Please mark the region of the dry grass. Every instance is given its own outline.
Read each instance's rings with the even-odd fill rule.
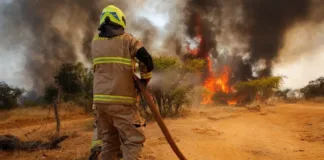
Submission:
[[[71,160],[82,159],[86,160],[88,158],[89,154],[90,147],[93,129],[89,130],[88,126],[84,124],[89,124],[94,121],[89,117],[84,118],[80,119],[69,121],[71,120],[62,121],[61,125],[61,129],[60,136],[67,135],[70,137],[64,141],[60,144],[61,148],[52,150],[41,150],[33,152],[22,151],[14,152],[2,153],[4,157],[0,159],[48,159],[52,160],[57,159]],[[55,123],[51,123],[37,122],[40,123],[36,126],[29,126],[18,128],[0,130],[0,134],[12,134],[18,137],[24,141],[38,141],[40,140],[45,142],[50,141],[56,136]],[[38,129],[40,125],[42,128]],[[1,151],[0,156],[1,158]]]
[[[86,132],[87,131],[93,131],[94,129],[94,121],[92,120],[88,121],[86,121],[84,125],[85,125]]]
[[[274,107],[262,107],[262,112],[258,113],[248,112],[246,108],[240,107],[230,107],[226,106],[220,107],[206,106],[187,108],[183,110],[181,118],[168,118],[164,120],[176,142],[188,159],[224,159],[228,160],[247,159],[319,159],[324,156],[322,151],[323,145],[323,118],[324,113],[323,104],[314,104],[311,102],[305,105],[295,104],[285,104]],[[93,132],[93,118],[89,115],[83,118],[71,120],[75,115],[74,110],[69,108],[70,111],[65,111],[62,106],[60,112],[70,116],[69,119],[62,121],[61,135],[67,135],[70,137],[61,143],[61,148],[53,150],[43,150],[32,152],[23,151],[19,152],[3,153],[0,152],[0,159],[13,160],[34,159],[59,160],[86,160],[89,155],[90,146]],[[144,151],[145,160],[161,160],[176,159],[169,146],[165,140],[156,122],[152,122],[147,124],[145,131],[147,138],[147,142]],[[16,135],[24,140],[39,140],[48,141],[55,135],[55,123],[51,123],[45,124],[47,121],[38,121],[38,126],[26,126],[25,127],[0,130],[0,133]],[[35,131],[28,135],[28,139],[23,134],[36,129]],[[39,126],[43,126],[41,129],[37,130]],[[323,108],[317,107],[313,106],[320,106]],[[17,113],[17,111],[9,113]]]
[[[324,102],[324,97],[317,97],[315,98],[307,99],[307,100],[303,98],[299,99],[290,99],[282,100],[283,103],[289,103],[304,104],[323,104]]]
[[[54,113],[53,108],[52,106],[48,106],[44,107],[36,106],[38,107],[26,108],[17,108],[12,110],[0,112],[0,129],[3,128],[14,128],[18,126],[22,126],[29,125],[38,124],[38,122],[53,122],[54,120]],[[75,119],[79,117],[83,117],[87,114],[84,111],[84,109],[72,103],[63,103],[59,105],[59,113],[61,120],[68,119]]]
[[[310,102],[319,103],[324,103],[324,97],[317,97],[309,100]]]

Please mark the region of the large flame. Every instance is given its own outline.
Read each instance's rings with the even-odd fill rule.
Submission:
[[[231,88],[229,85],[229,81],[230,69],[228,66],[224,66],[221,73],[219,75],[215,75],[212,68],[212,62],[211,58],[207,56],[205,58],[207,62],[207,72],[208,77],[205,79],[204,83],[204,87],[205,91],[202,98],[201,104],[212,104],[213,102],[213,96],[218,92],[229,93],[231,92]],[[200,53],[200,47],[202,46],[203,42],[203,38],[201,34],[200,18],[201,17],[197,16],[196,36],[194,40],[197,44],[197,48],[190,48],[190,44],[188,42],[187,47],[187,49],[190,54],[194,56],[199,56],[197,55],[202,53]],[[227,103],[230,105],[234,105],[236,104],[236,100],[229,100]],[[207,54],[202,54],[203,55],[209,55]]]
[[[201,103],[202,104],[212,104],[213,100],[213,95],[218,92],[230,93],[230,87],[228,86],[229,74],[229,68],[225,66],[222,71],[222,73],[218,76],[211,75],[205,80],[204,84],[204,88],[207,92],[206,91],[203,95],[203,99]]]

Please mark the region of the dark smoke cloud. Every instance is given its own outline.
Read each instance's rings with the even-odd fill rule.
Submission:
[[[246,19],[249,26],[249,33],[251,38],[249,42],[252,62],[257,61],[261,59],[265,59],[267,64],[267,68],[260,72],[260,76],[267,76],[271,75],[272,62],[278,55],[279,51],[283,46],[283,42],[285,31],[294,24],[298,21],[303,20],[306,18],[310,10],[310,0],[284,0],[286,1],[278,0],[261,0],[257,1],[253,0],[244,0],[243,5],[246,15]]]
[[[310,10],[311,14],[310,12],[310,17],[309,17],[312,21],[316,23],[320,23],[323,22],[324,18],[324,1],[322,0],[314,0],[310,1],[312,2]]]
[[[187,29],[187,33],[191,38],[195,38],[198,35],[202,36],[201,37],[201,44],[200,42],[198,57],[207,57],[209,52],[214,48],[215,49],[217,45],[216,38],[217,32],[219,31],[217,27],[218,25],[218,20],[217,20],[220,15],[220,9],[221,5],[219,0],[189,0],[186,8],[187,12],[188,19],[186,21]],[[214,50],[213,54],[216,58],[217,56],[217,50]]]
[[[245,80],[254,78],[252,70],[256,64],[262,61],[265,67],[259,69],[257,73],[259,77],[268,76],[272,74],[273,61],[277,59],[280,50],[283,46],[284,36],[287,30],[294,25],[300,22],[307,21],[312,21],[316,23],[322,22],[324,18],[323,13],[324,7],[320,4],[324,4],[322,0],[243,0],[239,1],[235,0],[189,0],[187,5],[186,12],[188,12],[187,27],[187,33],[190,37],[194,37],[201,33],[202,41],[198,57],[206,57],[209,51],[213,51],[213,57],[217,59],[217,67],[224,64],[229,65],[233,68],[233,77],[237,80]],[[223,59],[219,52],[221,48],[220,44],[231,48],[230,51],[232,58]],[[250,53],[248,60],[241,58],[246,53]],[[217,46],[217,50],[212,50]]]

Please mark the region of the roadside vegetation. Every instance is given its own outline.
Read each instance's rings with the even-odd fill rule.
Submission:
[[[66,103],[81,107],[86,112],[92,112],[92,97],[93,73],[91,68],[86,68],[83,64],[79,63],[73,64],[67,63],[61,65],[56,73],[53,77],[53,83],[48,85],[44,88],[43,95],[36,97],[36,92],[28,92],[27,94],[25,89],[9,85],[5,82],[0,82],[0,109],[12,109],[18,107],[51,106],[55,101],[62,105]],[[197,84],[201,83],[201,79],[206,62],[202,59],[190,59],[183,61],[176,57],[164,56],[154,57],[155,68],[153,77],[148,88],[152,95],[157,105],[160,112],[163,117],[178,116],[183,107],[191,106],[197,90]],[[213,100],[217,103],[225,103],[229,100],[236,100],[237,105],[244,105],[249,104],[257,99],[262,103],[267,104],[270,98],[275,97],[289,102],[304,99],[308,100],[324,98],[324,76],[312,81],[303,88],[296,90],[284,89],[286,90],[280,90],[283,78],[281,77],[267,77],[254,80],[236,83],[233,87],[236,92],[228,93],[217,92],[213,96]],[[152,118],[149,108],[140,94],[140,99],[139,103],[144,117]],[[30,98],[32,94],[34,98]]]
[[[72,64],[70,63],[65,63],[60,66],[57,72],[53,77],[53,83],[49,84],[45,87],[42,95],[32,99],[26,96],[26,90],[12,86],[10,86],[4,82],[0,82],[0,109],[11,109],[19,107],[31,107],[36,106],[51,107],[54,102],[56,102],[62,105],[67,103],[82,107],[85,112],[92,112],[92,99],[93,73],[91,68],[87,68],[81,63]],[[162,116],[165,117],[178,115],[183,106],[190,106],[192,97],[194,93],[195,83],[200,80],[193,81],[193,77],[200,77],[204,66],[204,60],[196,59],[182,61],[175,57],[162,56],[160,57],[154,57],[155,70],[153,71],[157,78],[152,79],[149,88]],[[142,108],[142,112],[148,117],[151,117],[150,112],[146,104],[145,100],[141,98],[139,104]],[[29,95],[33,92],[29,92],[27,94]]]

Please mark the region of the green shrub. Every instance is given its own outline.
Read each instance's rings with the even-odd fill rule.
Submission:
[[[189,60],[182,62],[177,57],[165,56],[162,56],[153,58],[155,68],[153,72],[153,77],[158,74],[158,85],[152,85],[151,90],[154,99],[159,108],[160,113],[163,117],[170,116],[174,116],[179,114],[181,107],[186,105],[189,106],[191,102],[193,91],[195,84],[191,82],[193,76],[198,77],[201,75],[205,62],[201,59],[195,59]]]
[[[14,107],[18,106],[18,102],[22,95],[25,91],[24,89],[11,86],[4,82],[0,82],[0,109],[10,109]]]
[[[279,77],[268,77],[250,81],[240,82],[235,85],[235,89],[237,90],[237,97],[240,97],[238,102],[244,104],[249,103],[256,99],[257,92],[258,93],[259,93],[261,101],[266,103],[269,98],[274,95],[274,94],[279,88],[282,82],[282,77],[277,76]]]
[[[324,77],[320,77],[317,79],[309,82],[308,85],[302,88],[301,91],[304,95],[306,99],[310,99],[318,97],[324,97]]]

